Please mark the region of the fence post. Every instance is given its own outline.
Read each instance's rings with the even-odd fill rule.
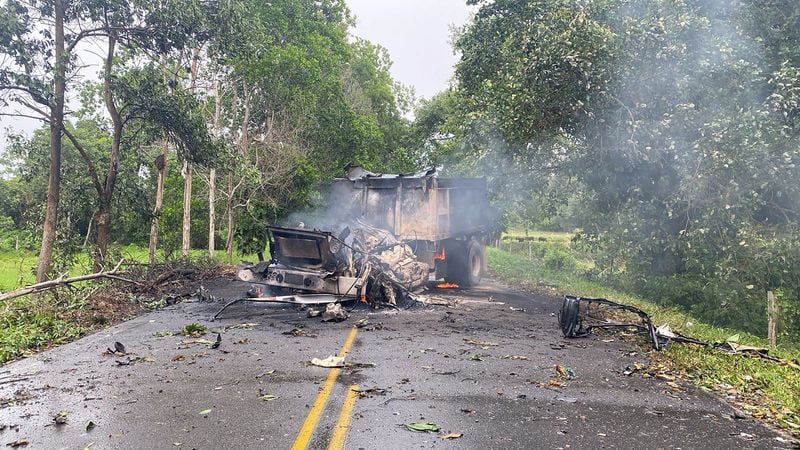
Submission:
[[[768,312],[768,339],[770,348],[775,349],[777,342],[777,332],[778,310],[774,294],[772,290],[767,290]]]

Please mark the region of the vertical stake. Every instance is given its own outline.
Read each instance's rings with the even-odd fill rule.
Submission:
[[[768,337],[770,348],[775,349],[777,342],[777,331],[778,309],[772,289],[767,291],[768,309]]]

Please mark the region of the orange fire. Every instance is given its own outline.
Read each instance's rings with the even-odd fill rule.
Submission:
[[[448,289],[452,289],[459,288],[459,285],[454,283],[441,283],[437,285],[437,288]]]

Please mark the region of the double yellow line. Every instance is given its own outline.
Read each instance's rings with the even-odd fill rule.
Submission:
[[[309,445],[311,438],[342,368],[331,368],[329,373],[302,426],[291,448],[293,450],[305,450]],[[351,413],[357,397],[357,386],[350,386],[346,397],[328,449],[336,450],[343,449],[350,421]],[[340,357],[345,357],[354,342],[358,329],[354,326],[350,331],[338,355]]]

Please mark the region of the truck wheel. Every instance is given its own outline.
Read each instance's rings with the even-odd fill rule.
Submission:
[[[446,245],[446,258],[444,262],[446,265],[446,274],[444,278],[447,283],[462,284],[462,276],[465,271],[463,267],[465,258],[465,245],[463,245],[463,241],[449,241]]]
[[[484,252],[482,246],[476,240],[469,240],[465,249],[462,269],[461,284],[467,287],[478,285],[480,282],[483,274]]]

